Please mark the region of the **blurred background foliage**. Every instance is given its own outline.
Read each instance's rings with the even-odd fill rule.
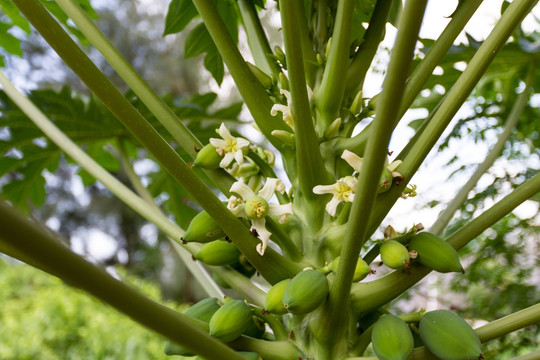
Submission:
[[[39,359],[45,360],[68,359],[132,359],[136,360],[165,358],[163,351],[165,340],[160,336],[151,332],[132,320],[84,293],[67,285],[60,280],[27,265],[13,262],[3,257],[0,261],[0,337],[0,359],[30,360]],[[149,297],[157,301],[161,300],[160,290],[155,284],[137,277],[127,276],[125,280]]]

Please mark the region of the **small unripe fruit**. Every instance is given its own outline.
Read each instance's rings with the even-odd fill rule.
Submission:
[[[374,351],[380,360],[404,360],[408,359],[412,352],[414,347],[414,341],[413,336],[407,324],[403,320],[396,316],[389,314],[385,315],[376,322],[373,328],[372,335],[372,343]]]
[[[212,144],[208,144],[201,148],[198,152],[193,162],[194,166],[206,169],[215,169],[219,168],[219,165],[224,156],[219,155],[216,148]]]
[[[225,342],[229,342],[234,340],[247,330],[252,321],[252,312],[248,305],[243,300],[232,300],[224,305],[216,311],[210,320],[209,325],[210,335],[215,337]]]
[[[268,214],[269,206],[268,202],[264,198],[260,196],[255,196],[245,201],[245,213],[249,219],[259,219],[264,218]]]
[[[435,235],[427,232],[420,232],[410,241],[409,246],[410,250],[417,252],[416,261],[425,266],[436,271],[444,273],[451,272],[464,272],[463,268],[460,262],[459,256],[456,250],[447,242]]]
[[[393,178],[392,172],[387,168],[385,167],[384,166],[379,183],[379,187],[378,188],[377,193],[383,193],[389,190],[392,184]]]
[[[240,255],[239,251],[234,244],[229,242],[220,240],[217,240],[212,242],[204,244],[200,249],[194,256],[194,258],[208,265],[223,266],[228,265],[232,265],[237,263]]]
[[[368,264],[361,258],[359,258],[356,265],[355,270],[353,277],[353,282],[357,282],[362,280],[370,274],[371,270]],[[339,256],[333,260],[332,265],[332,271],[337,274],[337,270],[339,263],[339,261],[340,257]]]
[[[182,239],[183,241],[190,242],[208,243],[209,242],[221,238],[225,236],[225,234],[221,228],[217,224],[214,220],[207,212],[203,210],[193,218],[188,227]]]
[[[404,267],[408,267],[410,262],[409,252],[405,246],[397,241],[393,240],[389,240],[381,245],[380,250],[381,259],[384,264],[389,267],[395,269],[400,269]]]
[[[265,310],[271,313],[276,314],[285,314],[287,311],[283,304],[282,299],[283,294],[288,284],[292,280],[288,279],[284,279],[271,287],[265,297]]]
[[[329,292],[329,286],[325,275],[319,271],[308,269],[297,274],[287,285],[283,294],[282,300],[285,307],[289,312],[298,315],[307,314],[313,311],[323,304],[327,297]]]
[[[265,331],[265,322],[260,318],[256,316],[252,316],[252,320],[249,325],[247,329],[242,333],[245,335],[254,338],[260,338],[264,335]]]
[[[426,313],[421,319],[419,325],[420,336],[423,342],[430,352],[442,360],[476,360],[481,359],[481,343],[477,335],[468,323],[456,314],[446,310],[437,310]]]

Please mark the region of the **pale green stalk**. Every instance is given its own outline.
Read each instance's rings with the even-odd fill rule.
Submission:
[[[78,27],[88,40],[104,57],[112,67],[156,117],[156,118],[172,136],[175,140],[192,158],[196,157],[196,148],[201,148],[203,145],[191,132],[157,94],[152,90],[148,84],[127,61],[74,0],[56,0],[57,3]],[[209,176],[225,195],[229,194],[230,187],[235,180],[222,170],[206,170],[207,175]]]
[[[185,232],[162,214],[157,206],[149,206],[147,202],[131,191],[84,152],[59,129],[29,100],[14,87],[0,70],[0,82],[4,91],[10,98],[47,137],[91,175],[99,181],[128,206],[149,221],[153,223],[171,239],[179,239]],[[192,245],[177,251],[179,255],[195,278],[210,296],[221,295],[221,291],[208,282],[208,274],[191,260],[191,255],[188,251],[195,252]],[[149,200],[154,200],[149,195]]]
[[[276,62],[272,57],[273,53],[268,42],[266,35],[259,19],[257,11],[253,0],[238,0],[238,6],[247,37],[248,45],[250,49],[256,65],[263,71],[269,75],[273,75],[277,78],[280,69]]]
[[[267,249],[264,258],[255,249],[257,241],[246,226],[232,214],[215,194],[204,183],[175,151],[142,116],[90,60],[37,0],[14,0],[15,4],[40,33],[52,46],[57,53],[99,98],[149,152],[153,154],[163,168],[169,172],[172,176],[209,214],[224,231],[257,270],[270,282],[275,283],[298,272],[302,266],[287,259],[271,249]]]
[[[36,262],[42,264],[54,275],[60,278],[70,285],[80,288],[117,309],[148,328],[189,349],[209,359],[229,359],[240,360],[245,359],[219,340],[211,337],[197,326],[192,319],[171,309],[153,301],[127,285],[111,276],[102,269],[88,262],[74,253],[58,239],[36,223],[25,218],[13,208],[1,202],[0,207],[0,238]]]
[[[379,279],[369,282],[353,284],[351,292],[351,305],[358,313],[367,313],[387,303],[401,294],[419,281],[431,271],[425,267],[418,265],[413,265],[406,274],[400,271],[395,271]],[[476,218],[463,227],[458,231],[450,236],[446,241],[456,249],[460,249],[513,210],[516,207],[540,191],[540,174],[538,174],[528,180]]]
[[[325,314],[320,324],[321,330],[320,338],[332,345],[336,343],[343,334],[338,329],[345,329],[347,304],[354,271],[360,250],[366,240],[367,227],[370,214],[376,195],[380,177],[387,155],[387,151],[393,125],[399,109],[391,104],[399,103],[403,93],[403,87],[410,67],[417,38],[426,4],[426,0],[409,0],[406,4],[400,21],[400,25],[381,94],[380,105],[377,109],[372,135],[367,144],[366,155],[361,170],[341,253],[335,281],[330,290],[329,297],[324,306]]]
[[[531,66],[525,81],[526,86],[515,102],[508,116],[504,130],[500,135],[496,143],[489,152],[483,162],[477,168],[469,179],[460,189],[458,193],[447,206],[430,228],[430,232],[437,234],[441,233],[450,221],[455,213],[463,204],[467,199],[469,192],[474,188],[478,181],[492,165],[499,156],[506,142],[512,134],[527,104],[529,97],[531,88],[535,80],[535,76],[536,66]]]
[[[299,23],[296,18],[298,13],[302,10],[301,3],[294,1],[280,1],[280,8],[289,79],[296,144],[296,155],[298,191],[295,197],[296,203],[301,202],[300,208],[306,208],[304,216],[309,219],[311,232],[316,232],[322,224],[322,218],[324,214],[323,198],[313,193],[313,188],[320,183],[330,182],[329,176],[325,169],[312,117],[304,73],[303,58],[303,52],[298,50],[301,46]]]
[[[321,84],[318,87],[314,94],[314,102],[317,109],[317,121],[319,128],[319,134],[322,134],[326,128],[335,120],[338,111],[341,105],[345,89],[345,82],[347,71],[350,50],[351,26],[352,18],[355,2],[352,0],[342,0],[338,2],[334,30],[332,36],[332,40]]]
[[[272,117],[270,111],[273,104],[262,85],[257,80],[250,70],[229,33],[212,0],[192,0],[205,24],[208,31],[213,40],[239,91],[258,127],[272,145],[282,152],[284,143],[270,134],[274,130],[280,130],[289,131],[288,126],[278,117]]]
[[[369,69],[380,43],[384,37],[387,19],[393,0],[387,1],[377,1],[367,30],[366,31],[364,38],[347,71],[346,82],[345,97],[354,97],[358,92],[362,90],[366,74]]]

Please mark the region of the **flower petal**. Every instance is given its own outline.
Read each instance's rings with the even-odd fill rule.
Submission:
[[[275,204],[269,204],[269,207],[268,214],[266,215],[273,216],[292,215],[293,213],[292,203],[289,203],[285,204],[281,204],[283,205]]]
[[[363,163],[363,159],[354,153],[348,150],[344,150],[344,151],[341,156],[341,158],[345,160],[350,166],[354,168],[355,171],[360,172]]]
[[[233,160],[234,158],[234,154],[229,152],[228,152],[224,154],[224,156],[219,165],[221,168],[225,168],[228,167]]]
[[[230,191],[240,195],[243,200],[246,201],[256,196],[252,189],[247,185],[241,181],[237,181],[231,186]]]
[[[334,194],[335,192],[335,184],[331,184],[333,185],[318,185],[313,188],[313,192],[316,194]]]
[[[326,206],[326,210],[332,217],[335,216],[337,209],[338,205],[342,202],[337,197],[333,197],[327,204]]]
[[[218,132],[221,137],[226,140],[229,139],[234,139],[227,128],[224,123],[222,123],[219,128]]]
[[[276,178],[267,178],[265,183],[263,187],[259,192],[258,195],[264,198],[264,199],[268,201],[274,194],[274,193],[281,184],[282,186],[281,180],[280,180]]]
[[[268,244],[271,234],[266,228],[265,225],[265,218],[261,218],[263,219],[258,219],[252,220],[252,225],[255,230],[256,230],[259,237],[262,243],[257,245],[256,249],[261,256],[265,254],[264,253],[268,245]]]

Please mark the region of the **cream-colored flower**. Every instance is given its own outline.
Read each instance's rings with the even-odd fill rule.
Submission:
[[[279,179],[273,178],[267,178],[264,186],[257,194],[247,185],[242,181],[235,182],[231,187],[230,191],[239,195],[240,199],[234,195],[230,197],[227,207],[232,211],[235,216],[240,217],[247,218],[251,220],[252,227],[257,233],[262,243],[257,245],[256,249],[260,255],[263,255],[268,245],[271,234],[266,228],[266,216],[278,216],[281,223],[285,222],[288,216],[292,214],[292,203],[280,205],[281,204],[268,203],[276,191],[283,193],[285,192],[285,187]]]
[[[243,164],[244,148],[250,145],[249,141],[243,138],[238,137],[238,138],[232,136],[226,126],[222,123],[218,131],[218,132],[222,139],[210,138],[209,140],[211,144],[215,147],[220,156],[224,156],[219,165],[222,168],[227,168],[234,159],[239,164]]]
[[[272,107],[270,112],[272,116],[276,116],[280,112],[282,113],[283,119],[286,123],[288,125],[294,130],[294,119],[292,115],[292,107],[291,109],[292,103],[291,96],[289,91],[282,89],[281,88],[280,93],[286,97],[287,101],[287,105],[279,104],[274,104]]]
[[[341,156],[341,158],[345,160],[355,171],[359,173],[362,167],[363,163],[363,159],[354,153],[348,150],[344,150]],[[391,172],[395,172],[397,168],[401,165],[402,161],[400,160],[396,160],[391,163],[388,162],[388,158],[386,158],[385,165]]]
[[[342,202],[352,202],[354,198],[354,193],[356,189],[357,183],[357,179],[352,176],[347,176],[340,179],[334,184],[330,185],[319,185],[314,187],[313,192],[316,194],[332,194],[333,198],[328,202],[326,206],[326,210],[331,216],[335,216],[338,205]]]

